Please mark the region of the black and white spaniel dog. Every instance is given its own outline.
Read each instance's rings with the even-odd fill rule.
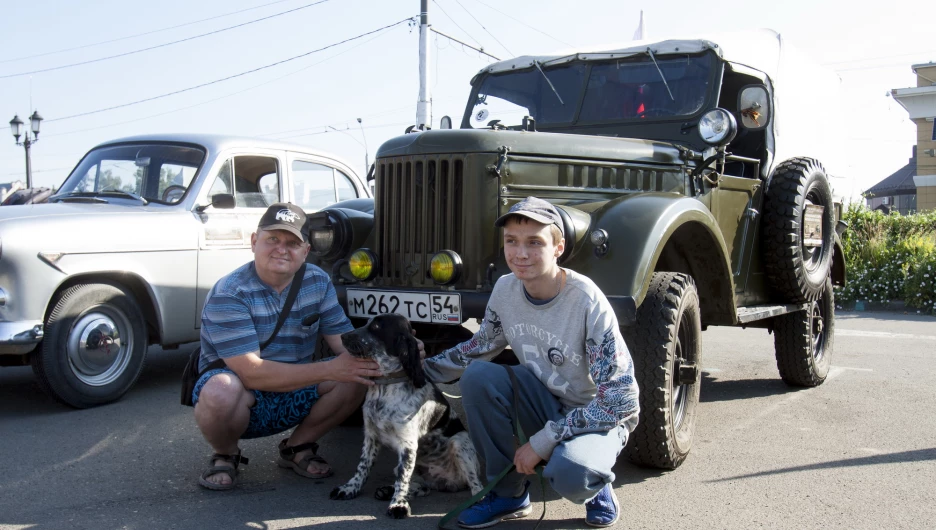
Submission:
[[[342,335],[342,343],[351,355],[376,360],[384,376],[375,380],[376,384],[368,389],[363,407],[365,437],[361,457],[356,473],[345,485],[335,488],[329,496],[333,499],[352,499],[358,495],[373,465],[381,443],[397,452],[396,480],[392,488],[384,487],[377,490],[376,498],[391,501],[386,514],[398,519],[410,516],[409,497],[429,495],[429,490],[457,491],[469,488],[473,495],[481,490],[478,456],[463,426],[438,388],[426,382],[416,341],[409,321],[401,315],[383,314],[372,318],[367,325]]]

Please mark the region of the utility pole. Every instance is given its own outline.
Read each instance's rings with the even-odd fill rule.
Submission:
[[[419,99],[417,105],[416,129],[427,129],[431,124],[431,106],[429,90],[429,57],[430,49],[429,45],[430,33],[430,28],[428,18],[428,4],[429,0],[420,0],[421,4],[419,39]]]

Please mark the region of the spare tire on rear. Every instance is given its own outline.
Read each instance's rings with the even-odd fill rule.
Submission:
[[[765,270],[769,284],[786,302],[797,303],[818,300],[822,294],[826,279],[831,268],[834,239],[834,214],[831,188],[823,166],[818,161],[808,158],[793,158],[778,165],[768,183],[764,211],[764,246]]]

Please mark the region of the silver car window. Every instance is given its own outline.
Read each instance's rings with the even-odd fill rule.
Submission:
[[[358,193],[349,177],[341,171],[337,170],[336,169],[337,192],[339,201],[358,198]]]
[[[214,182],[209,191],[209,197],[219,194],[232,194],[232,188],[231,181],[233,173],[232,159],[227,159],[219,170]]]
[[[108,200],[128,200],[112,192],[125,192],[149,201],[172,204],[180,200],[193,180],[206,155],[202,149],[185,146],[158,144],[128,144],[96,148],[86,155],[59,190],[59,195],[95,195],[106,196]]]
[[[295,159],[292,163],[292,170],[293,194],[295,203],[308,212],[317,211],[334,204],[338,199],[335,183],[335,170],[331,167],[316,163]]]
[[[258,208],[265,208],[280,200],[280,181],[279,163],[276,158],[267,156],[239,155],[225,161],[219,170],[209,191],[209,197],[218,194],[233,194],[237,207]]]

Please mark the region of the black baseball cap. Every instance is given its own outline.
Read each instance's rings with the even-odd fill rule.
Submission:
[[[277,203],[270,206],[261,218],[258,225],[258,230],[285,230],[295,235],[304,242],[308,242],[306,227],[306,222],[307,218],[305,212],[299,207],[290,203]]]
[[[507,213],[499,217],[494,223],[496,227],[503,227],[509,217],[513,215],[523,216],[545,225],[555,224],[564,238],[563,222],[555,206],[545,200],[531,196],[513,205]]]

